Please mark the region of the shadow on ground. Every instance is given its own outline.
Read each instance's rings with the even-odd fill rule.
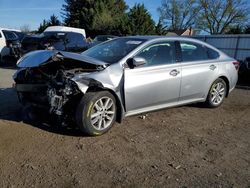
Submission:
[[[19,103],[17,95],[15,89],[11,88],[0,88],[0,120],[5,120],[18,122],[22,122],[26,124],[40,129],[46,131],[58,134],[72,136],[87,136],[82,133],[81,133],[79,129],[76,128],[75,124],[72,123],[66,126],[62,126],[62,124],[58,121],[52,118],[48,118],[48,115],[43,113],[44,112],[39,112],[39,118],[36,114],[36,116],[29,114],[27,110],[23,108],[21,104]]]

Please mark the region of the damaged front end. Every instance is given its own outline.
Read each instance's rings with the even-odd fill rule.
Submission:
[[[20,102],[25,106],[30,106],[43,109],[51,114],[66,118],[67,116],[74,117],[72,116],[75,112],[76,107],[88,86],[83,83],[77,83],[75,77],[80,75],[83,76],[92,72],[100,71],[106,68],[108,64],[98,61],[94,61],[88,57],[78,54],[56,51],[35,51],[26,55],[18,61],[17,66],[21,68],[12,76],[16,83],[16,89]],[[85,82],[89,82],[87,78]]]

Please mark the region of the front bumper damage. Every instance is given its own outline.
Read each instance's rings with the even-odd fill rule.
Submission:
[[[73,107],[77,105],[82,96],[86,93],[89,87],[96,86],[102,86],[99,82],[89,78],[84,78],[84,75],[88,74],[91,72],[97,72],[105,69],[109,65],[99,61],[93,61],[91,58],[76,54],[66,52],[52,51],[35,51],[37,52],[32,52],[26,55],[18,61],[17,66],[21,68],[14,74],[13,78],[15,81],[15,86],[19,99],[22,104],[45,109],[51,114],[62,116],[66,114],[74,113]]]

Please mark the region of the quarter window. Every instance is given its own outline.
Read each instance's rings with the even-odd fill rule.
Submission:
[[[207,48],[208,58],[211,59],[217,59],[219,57],[219,53],[214,50],[213,50],[209,48]]]
[[[173,42],[166,42],[162,43],[157,43],[149,46],[144,49],[135,56],[140,57],[141,57],[145,59],[147,63],[143,66],[163,65],[166,64],[170,64],[175,62],[175,43]]]

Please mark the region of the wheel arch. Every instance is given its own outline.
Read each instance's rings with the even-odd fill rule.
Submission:
[[[223,76],[218,77],[224,80],[226,84],[227,88],[226,95],[227,98],[229,94],[230,86],[229,79],[225,76],[221,75]]]

